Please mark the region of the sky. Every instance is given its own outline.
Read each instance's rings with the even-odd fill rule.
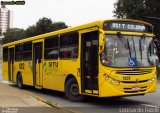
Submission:
[[[25,29],[30,26],[36,23],[40,18],[45,17],[52,19],[53,22],[63,21],[64,22],[69,26],[74,26],[98,20],[105,19],[110,19],[114,18],[113,15],[114,6],[113,4],[118,0],[25,0],[25,5],[7,5],[6,7],[12,11],[13,13],[13,27],[21,28]],[[14,1],[12,0],[0,0],[3,1]],[[13,0],[15,1],[17,0]]]

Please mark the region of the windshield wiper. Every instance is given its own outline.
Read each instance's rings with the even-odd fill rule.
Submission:
[[[129,51],[130,59],[131,57],[131,53],[130,49],[129,40],[127,38],[127,42]]]
[[[141,58],[141,62],[143,57],[142,56],[142,41],[146,40],[145,39],[145,34],[143,34],[139,40],[139,49]],[[143,46],[144,46],[144,45],[143,44]]]
[[[126,49],[130,48],[128,46],[128,45],[127,41],[120,32],[117,32],[117,36],[120,40]]]
[[[141,43],[141,39],[139,39],[139,48],[141,59],[142,62],[142,48]]]
[[[130,50],[129,51],[130,59],[131,57],[131,52],[129,42],[128,38],[127,41],[120,32],[117,32],[117,36],[120,40],[126,49]]]

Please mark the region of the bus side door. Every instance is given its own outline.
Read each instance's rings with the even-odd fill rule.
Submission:
[[[33,43],[33,80],[34,78],[33,82],[34,80],[34,85],[40,87],[42,86],[43,77],[42,79],[43,76],[42,63],[43,65],[42,60],[42,52],[43,42],[35,42],[37,43]]]
[[[10,47],[12,48],[7,48],[9,49],[8,52],[8,75],[9,79],[7,80],[12,81],[14,81],[14,47]]]
[[[98,30],[94,30],[94,31],[85,32],[81,33],[81,79],[82,89],[82,93],[86,93],[98,95],[98,48],[99,46],[98,41],[99,43],[98,38],[99,34]]]

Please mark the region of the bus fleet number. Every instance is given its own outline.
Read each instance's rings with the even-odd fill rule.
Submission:
[[[130,80],[130,76],[125,76],[124,75],[123,80]]]

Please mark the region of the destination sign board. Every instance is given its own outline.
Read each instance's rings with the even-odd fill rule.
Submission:
[[[141,32],[152,33],[152,27],[148,25],[136,22],[130,22],[126,21],[128,22],[120,21],[114,21],[112,22],[105,22],[104,25],[104,30],[108,30],[119,31],[124,31],[137,32]]]

